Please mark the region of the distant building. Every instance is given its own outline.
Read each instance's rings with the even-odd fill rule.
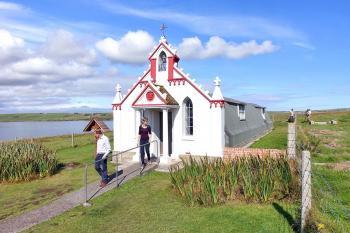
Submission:
[[[160,141],[161,162],[167,163],[169,157],[176,157],[181,154],[204,155],[222,157],[225,146],[240,146],[248,143],[271,129],[272,123],[264,107],[223,97],[220,86],[222,81],[217,77],[214,81],[214,89],[212,94],[205,90],[179,68],[178,64],[180,59],[173,48],[169,45],[165,38],[161,37],[159,43],[149,57],[150,66],[125,95],[121,94],[121,86],[117,84],[115,97],[113,103],[114,141],[114,151],[122,151],[134,147],[136,143],[141,117],[146,115],[152,128],[152,140]],[[156,150],[156,143],[151,148],[153,154]],[[138,150],[135,150],[136,154],[134,158],[138,160]]]

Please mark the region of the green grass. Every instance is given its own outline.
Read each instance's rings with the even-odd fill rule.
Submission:
[[[12,183],[0,183],[0,206],[5,207],[0,209],[0,219],[21,214],[22,213],[42,206],[56,199],[66,193],[83,187],[84,163],[92,163],[94,158],[95,147],[93,135],[77,135],[76,146],[72,148],[71,146],[70,135],[65,136],[36,139],[33,141],[40,141],[49,148],[57,151],[56,156],[59,162],[63,165],[71,164],[74,167],[64,168],[54,175],[39,179],[33,180],[28,182]],[[88,170],[88,181],[91,182],[98,180],[98,176],[93,166],[90,166]],[[106,134],[111,140],[112,138],[111,133]],[[108,170],[112,170],[111,165]]]
[[[32,228],[25,232],[143,232],[236,232],[279,232],[293,232],[290,226],[297,217],[296,212],[297,206],[286,203],[264,204],[248,204],[241,202],[233,202],[223,205],[209,208],[197,207],[187,207],[182,200],[175,195],[172,191],[168,174],[160,173],[151,173],[151,174],[133,179],[118,189],[113,190],[97,198],[92,201],[92,206],[88,208],[80,207],[75,208],[59,216]]]
[[[315,136],[321,141],[318,152],[312,154],[313,170],[312,183],[313,181],[313,203],[312,220],[316,226],[319,222],[325,224],[325,228],[321,232],[350,232],[350,217],[345,214],[350,212],[350,170],[342,171],[338,171],[330,167],[335,164],[350,161],[350,111],[339,111],[337,112],[320,112],[312,114],[312,120],[321,122],[324,121],[336,120],[339,124],[335,125],[309,125],[305,123],[302,114],[297,117],[298,126],[304,131]],[[257,147],[272,148],[274,147],[280,132],[284,130],[287,132],[287,127],[284,123],[288,115],[287,113],[273,113],[274,125],[274,129],[271,133],[252,145]]]
[[[350,232],[350,171],[338,171],[322,166],[316,166],[313,167],[313,184],[314,192],[313,190],[314,199],[313,197],[314,215],[315,215],[314,220],[317,223],[323,223],[326,227],[326,232]]]
[[[111,120],[112,118],[112,113],[20,113],[16,114],[0,114],[0,122],[8,122],[29,121],[67,121],[86,120],[90,120],[91,117],[97,117],[103,120]]]
[[[283,121],[275,121],[271,133],[270,133],[264,137],[252,144],[250,147],[255,148],[259,148],[278,149],[282,149],[282,150],[286,149],[287,145],[287,122]]]

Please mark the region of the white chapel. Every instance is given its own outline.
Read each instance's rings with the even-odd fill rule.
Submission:
[[[265,113],[265,107],[249,104],[223,97],[220,86],[220,80],[217,76],[214,80],[212,94],[202,89],[200,85],[179,67],[180,57],[163,36],[154,50],[150,54],[149,58],[150,66],[136,81],[128,92],[123,94],[120,85],[116,85],[116,94],[113,101],[113,117],[114,151],[124,151],[137,145],[138,128],[144,115],[148,117],[152,132],[151,141],[155,140],[159,143],[152,143],[150,147],[151,154],[155,154],[160,151],[160,163],[167,163],[173,158],[188,154],[194,155],[223,157],[224,146],[241,145],[244,141],[241,133],[257,129],[248,139],[254,138],[270,128],[269,120]],[[249,124],[249,114],[257,112],[259,122],[264,122],[251,129],[245,127]],[[138,149],[135,149],[135,160],[139,159]],[[255,126],[257,122],[257,116],[253,116]],[[240,118],[243,116],[242,110],[244,114],[244,119]],[[240,129],[236,133],[234,129]]]

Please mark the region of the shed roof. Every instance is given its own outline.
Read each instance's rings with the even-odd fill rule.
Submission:
[[[93,117],[84,129],[83,132],[87,132],[97,129],[101,129],[103,133],[104,132],[110,131],[110,129],[108,127],[103,121],[96,117]]]

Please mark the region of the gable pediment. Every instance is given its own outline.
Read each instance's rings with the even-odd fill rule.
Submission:
[[[166,97],[164,96],[163,95],[157,88],[150,84],[147,84],[143,90],[133,103],[132,105],[133,107],[152,106],[158,106],[167,105]]]

